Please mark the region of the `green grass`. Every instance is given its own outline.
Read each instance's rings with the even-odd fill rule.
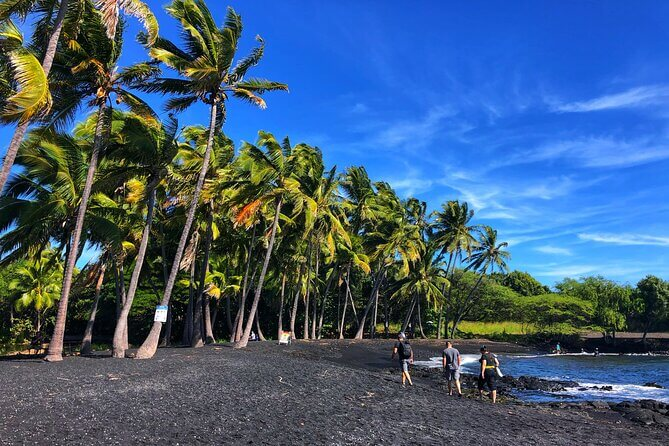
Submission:
[[[458,326],[458,328],[461,332],[470,333],[474,335],[481,336],[508,335],[524,335],[536,333],[536,327],[532,324],[526,324],[512,321],[494,322],[484,322],[462,321]]]

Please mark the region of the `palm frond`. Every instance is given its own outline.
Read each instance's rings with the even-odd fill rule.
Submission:
[[[4,109],[2,111],[2,117],[6,119],[18,119],[23,123],[39,113],[48,111],[51,106],[52,101],[47,78],[42,68],[41,64],[33,54],[26,49],[20,48],[9,54],[9,59],[14,73],[14,77],[18,85],[18,91],[7,99]]]

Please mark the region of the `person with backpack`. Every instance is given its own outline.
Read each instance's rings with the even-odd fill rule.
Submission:
[[[391,357],[391,361],[396,355],[398,355],[402,372],[402,386],[406,388],[406,381],[408,381],[410,386],[414,386],[413,385],[409,372],[409,364],[413,364],[413,351],[404,333],[398,333],[398,341],[395,343]]]
[[[484,386],[487,385],[490,392],[490,397],[493,403],[495,403],[497,390],[496,382],[497,374],[497,367],[499,367],[499,362],[496,356],[488,351],[485,345],[480,348],[481,356],[479,360],[481,365],[480,372],[478,379],[478,386],[479,394],[482,398]]]

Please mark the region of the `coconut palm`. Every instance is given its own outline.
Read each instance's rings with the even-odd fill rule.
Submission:
[[[121,183],[126,178],[145,178],[144,194],[146,205],[146,216],[134,266],[125,300],[122,306],[117,322],[113,340],[113,357],[120,358],[125,357],[125,333],[127,333],[127,319],[134,300],[151,232],[158,184],[166,178],[168,167],[177,153],[176,135],[178,126],[176,120],[170,118],[164,125],[152,120],[148,120],[136,115],[125,114],[116,132],[110,140],[108,154],[109,160],[118,160],[119,164],[104,174]]]
[[[474,215],[474,211],[469,209],[469,203],[452,200],[442,205],[442,210],[433,212],[434,220],[431,226],[432,238],[441,249],[440,256],[448,255],[448,261],[446,265],[446,271],[448,279],[452,284],[456,266],[462,262],[464,256],[469,256],[477,243],[474,234],[480,227],[476,225],[472,225],[471,221]],[[450,306],[452,288],[449,288],[448,296],[441,304],[439,310],[439,318],[437,326],[437,339],[441,338],[442,324],[444,317],[444,305]]]
[[[208,168],[200,198],[201,202],[200,211],[203,221],[196,230],[201,229],[203,234],[203,258],[198,286],[193,305],[193,328],[190,341],[192,347],[202,347],[204,338],[209,344],[214,341],[212,331],[209,304],[209,295],[205,293],[205,277],[209,268],[210,255],[212,242],[218,238],[219,230],[214,217],[220,214],[223,206],[229,205],[225,199],[225,189],[228,179],[225,173],[225,168],[233,157],[234,146],[231,140],[221,133],[215,135],[211,150],[210,164]],[[182,135],[185,142],[181,144],[177,159],[179,177],[175,192],[181,196],[186,197],[193,195],[193,185],[201,168],[208,142],[208,130],[202,126],[189,126],[183,130]]]
[[[454,309],[454,321],[451,331],[451,337],[454,337],[459,323],[474,305],[475,301],[472,297],[487,273],[492,273],[496,270],[505,273],[508,269],[506,261],[510,258],[510,253],[504,249],[508,247],[508,242],[499,242],[497,236],[497,231],[489,226],[485,225],[479,232],[479,238],[477,246],[471,255],[466,259],[469,263],[465,270],[479,271],[479,277],[463,302]]]
[[[136,83],[156,70],[147,64],[141,64],[118,71],[117,64],[121,53],[123,38],[121,21],[117,25],[117,32],[113,40],[107,37],[100,13],[89,5],[85,5],[83,21],[76,40],[67,35],[67,48],[62,55],[62,66],[73,67],[69,70],[59,70],[61,88],[71,100],[59,102],[55,115],[66,115],[77,108],[82,99],[89,99],[88,105],[97,108],[93,146],[89,160],[86,181],[82,194],[71,242],[72,247],[66,260],[61,297],[59,302],[54,331],[45,361],[62,361],[63,340],[70,290],[88,203],[100,156],[110,131],[111,113],[113,100],[124,103],[147,120],[155,119],[151,109],[140,99],[128,90],[127,86]]]
[[[403,204],[391,187],[387,183],[379,182],[374,184],[378,192],[375,201],[376,212],[377,216],[372,231],[367,234],[366,242],[372,249],[371,259],[377,266],[373,282],[373,288],[362,315],[355,338],[362,339],[367,316],[378,295],[379,290],[387,270],[397,259],[400,264],[399,274],[403,277],[409,274],[411,263],[419,259],[423,244],[419,226],[413,220]]]
[[[246,203],[244,208],[266,204],[274,207],[265,257],[255,289],[255,293],[246,325],[241,338],[235,346],[239,349],[247,345],[273,248],[279,224],[282,206],[286,203],[291,203],[293,210],[293,218],[301,213],[303,209],[314,209],[315,203],[300,189],[299,173],[303,171],[305,162],[314,156],[317,150],[304,144],[292,145],[287,137],[280,144],[272,134],[260,131],[257,146],[245,142],[239,157],[239,171],[240,179],[236,182],[239,192],[232,200],[241,204]]]
[[[168,109],[179,111],[184,110],[196,102],[202,101],[210,107],[209,134],[202,165],[189,207],[187,217],[161,304],[165,306],[169,303],[181,260],[189,235],[208,168],[215,134],[220,131],[226,117],[226,100],[232,96],[248,101],[262,108],[266,106],[261,94],[273,90],[287,90],[287,85],[261,79],[245,79],[248,70],[261,60],[264,49],[262,39],[258,38],[260,45],[233,67],[233,63],[242,30],[242,19],[232,8],[228,9],[224,27],[217,27],[211,13],[203,0],[175,0],[167,8],[167,13],[180,22],[182,34],[187,51],[181,50],[176,44],[159,37],[149,51],[151,56],[179,73],[182,78],[159,78],[147,86],[146,90],[179,95],[167,101]],[[162,323],[154,322],[150,332],[137,354],[136,358],[151,358],[156,352]]]
[[[0,0],[0,21],[2,28],[0,39],[12,42],[9,58],[15,77],[18,89],[3,105],[2,118],[16,120],[18,124],[6,153],[0,173],[0,193],[7,180],[21,142],[31,122],[37,117],[42,118],[51,105],[51,98],[48,80],[64,25],[68,17],[74,32],[78,32],[84,9],[93,7],[91,0],[59,0],[57,8],[48,2],[37,0]],[[149,36],[147,40],[152,43],[158,33],[158,24],[150,10],[141,0],[100,0],[98,3],[104,15],[103,21],[110,39],[114,40],[119,20],[120,9],[137,18],[144,24]],[[35,27],[37,35],[32,37],[35,42],[46,42],[42,64],[37,60],[33,53],[20,47],[23,39],[9,18],[17,17],[23,20],[32,13],[38,13],[39,19]],[[51,17],[57,9],[56,18]]]

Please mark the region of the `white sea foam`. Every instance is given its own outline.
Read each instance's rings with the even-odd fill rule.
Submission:
[[[592,400],[630,400],[651,399],[664,402],[669,404],[669,389],[663,389],[631,384],[584,383],[583,382],[577,387],[571,387],[560,393],[573,396],[579,399]],[[593,387],[611,386],[612,390],[600,390]],[[578,390],[584,388],[586,390]]]

